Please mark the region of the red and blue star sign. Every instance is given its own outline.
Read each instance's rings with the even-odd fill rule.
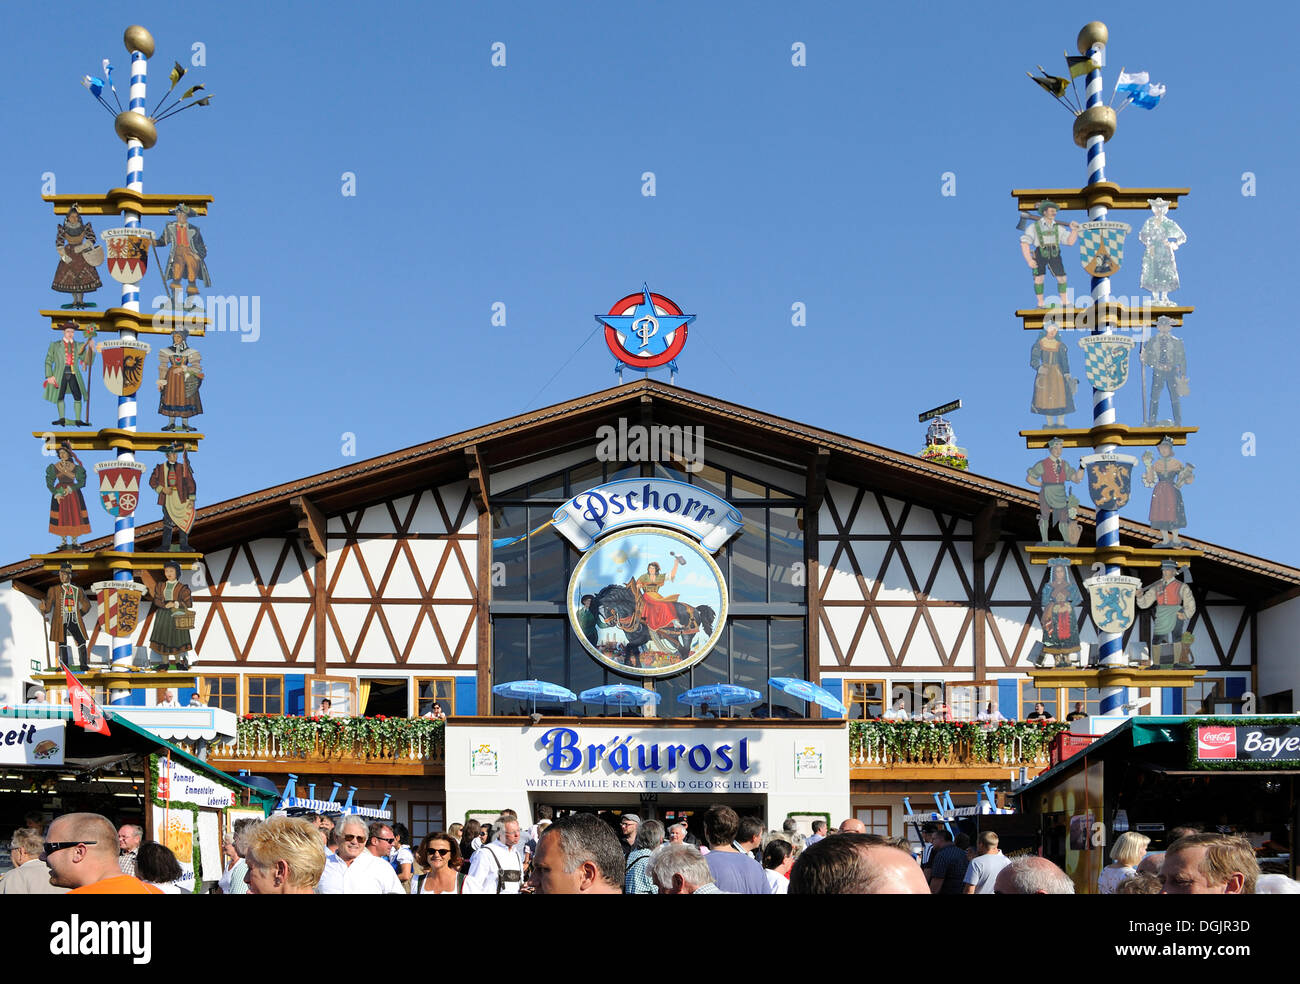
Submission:
[[[612,306],[608,315],[595,317],[604,326],[606,344],[619,362],[633,369],[650,369],[672,363],[684,347],[687,336],[687,325],[695,319],[695,315],[685,315],[671,299],[649,291],[648,285],[643,285],[643,291],[620,299]]]

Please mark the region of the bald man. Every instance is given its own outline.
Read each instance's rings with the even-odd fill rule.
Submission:
[[[848,818],[843,821],[838,828],[838,832],[842,834],[848,833],[857,834],[867,834],[865,825],[861,820],[854,818]]]
[[[74,813],[62,816],[53,821],[46,834],[41,859],[50,867],[50,885],[72,889],[69,894],[163,894],[161,890],[121,871],[118,859],[118,832],[106,817],[89,813]]]
[[[1032,856],[1014,858],[998,876],[994,885],[994,894],[1075,894],[1073,883],[1061,868],[1047,859]]]
[[[791,869],[789,894],[832,895],[861,894],[906,894],[929,895],[929,887],[919,867],[909,854],[893,846],[884,837],[846,832],[827,838],[804,850]]]

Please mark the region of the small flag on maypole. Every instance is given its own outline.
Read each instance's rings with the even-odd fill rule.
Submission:
[[[106,717],[89,692],[76,678],[66,664],[61,663],[65,671],[68,690],[68,699],[73,709],[73,721],[87,731],[100,733],[109,737],[110,731]]]

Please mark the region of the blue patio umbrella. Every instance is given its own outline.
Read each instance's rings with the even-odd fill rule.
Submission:
[[[762,696],[759,691],[730,684],[712,684],[693,688],[680,695],[678,701],[692,706],[713,705],[728,707],[736,705],[757,702]]]
[[[574,693],[563,686],[539,680],[520,680],[493,685],[492,691],[495,695],[522,700],[531,699],[534,713],[538,698],[564,702],[574,701],[578,699]]]
[[[830,692],[818,685],[802,679],[787,677],[773,677],[768,680],[769,685],[781,691],[806,701],[810,701],[835,712],[840,715],[847,715],[848,711],[846,706]]]
[[[642,706],[648,703],[658,702],[660,695],[646,688],[623,684],[612,684],[585,690],[578,697],[584,703],[609,705],[614,704],[620,708],[620,717],[622,708],[628,706]]]

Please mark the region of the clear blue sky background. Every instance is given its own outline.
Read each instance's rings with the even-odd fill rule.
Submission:
[[[0,375],[10,402],[2,440],[10,478],[0,562],[50,548],[43,459],[32,436],[54,416],[39,392],[43,352],[55,336],[35,312],[67,300],[51,291],[56,220],[40,198],[42,172],[55,172],[58,192],[100,193],[124,183],[125,149],[78,80],[111,57],[125,102],[128,61],[120,39],[127,22],[146,24],[159,43],[150,71],[151,107],[172,63],[203,41],[208,65],[190,70],[215,96],[212,106],[167,121],[146,161],[146,192],[210,192],[217,204],[202,226],[216,293],[260,296],[260,340],[215,334],[197,342],[208,370],[201,428],[210,438],[193,458],[202,505],[344,464],[342,434],[355,433],[358,458],[376,455],[612,385],[612,359],[592,331],[593,316],[644,281],[694,314],[680,385],[908,452],[924,443],[916,412],[961,397],[954,423],[977,472],[1019,484],[1035,456],[1015,433],[1040,421],[1029,414],[1031,340],[1012,313],[1032,302],[1031,278],[1019,255],[1011,188],[1081,186],[1087,172],[1067,114],[1024,77],[1039,62],[1058,73],[1084,22],[1102,18],[1111,28],[1107,89],[1121,66],[1148,70],[1169,92],[1155,112],[1127,108],[1108,147],[1108,178],[1128,186],[1192,187],[1176,217],[1190,238],[1177,257],[1184,285],[1174,299],[1197,308],[1184,329],[1192,381],[1184,421],[1202,428],[1180,455],[1199,468],[1186,497],[1190,534],[1291,564],[1300,560],[1300,534],[1276,503],[1294,487],[1294,342],[1285,333],[1297,221],[1294,110],[1283,91],[1293,74],[1297,11],[1270,3],[1239,13],[1217,5],[1013,4],[375,3],[5,4],[7,94],[3,102],[3,315],[11,342]],[[107,427],[115,412],[95,369],[94,424]],[[1137,379],[1120,393],[1121,421],[1141,422]],[[1137,243],[1113,289],[1137,294]],[[141,429],[160,425],[152,389],[141,400]],[[87,495],[96,536],[112,530],[94,496]],[[1126,516],[1145,521],[1149,494],[1140,488]],[[642,171],[656,173],[657,196],[642,196]],[[793,303],[807,305],[807,327],[791,327]],[[356,197],[341,195],[343,171],[356,173]],[[942,174],[956,173],[957,196],[941,196]],[[506,44],[506,67],[490,65],[494,41]],[[807,67],[791,66],[793,43],[806,44]],[[1257,455],[1242,456],[1242,432],[1256,435]],[[506,304],[507,326],[489,323],[496,301]],[[1244,171],[1256,175],[1257,196],[1242,196]],[[100,307],[118,302],[105,274]],[[1072,284],[1088,283],[1068,250]],[[1087,426],[1086,399],[1070,423]]]

